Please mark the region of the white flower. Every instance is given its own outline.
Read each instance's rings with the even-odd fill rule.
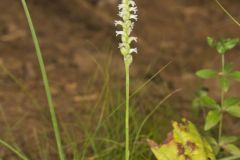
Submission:
[[[131,17],[130,18],[135,20],[136,22],[138,20],[138,16],[133,14],[129,16]]]
[[[133,42],[133,41],[137,42],[137,37],[130,37],[129,39],[129,43]]]
[[[123,35],[125,33],[122,31],[116,31],[116,36]]]
[[[129,1],[131,2],[129,2],[132,7],[136,6],[136,5],[135,1],[131,0]]]
[[[138,53],[137,48],[132,48],[131,50],[130,48],[130,53]]]
[[[118,15],[121,17],[123,17],[124,16],[124,12],[122,11],[120,11]]]
[[[119,26],[118,25],[122,26],[123,22],[119,20],[114,22],[115,26]]]
[[[119,10],[122,10],[124,8],[125,4],[119,4],[118,7]]]
[[[130,10],[132,12],[135,14],[136,14],[138,10],[137,7],[131,7]]]

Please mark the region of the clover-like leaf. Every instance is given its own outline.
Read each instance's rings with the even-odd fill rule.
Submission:
[[[221,114],[220,111],[216,110],[212,110],[214,111],[209,111],[206,118],[204,129],[207,130],[211,129],[212,128],[218,124],[221,118]]]
[[[216,76],[217,74],[218,73],[214,70],[210,69],[203,69],[198,71],[197,70],[196,75],[199,77],[205,79],[211,78]]]

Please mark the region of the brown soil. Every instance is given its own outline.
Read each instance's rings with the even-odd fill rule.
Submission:
[[[113,22],[117,17],[117,3],[113,0],[98,0],[101,2],[86,0],[29,0],[29,6],[46,62],[47,69],[57,111],[63,121],[70,123],[76,119],[72,118],[73,113],[77,113],[80,117],[88,119],[89,109],[85,107],[95,103],[100,94],[104,79],[98,66],[105,66],[107,61],[111,56],[110,73],[110,82],[114,89],[123,88],[124,73],[122,65],[122,58],[117,48],[117,40],[115,36]],[[184,116],[189,116],[187,111],[190,106],[195,91],[201,86],[202,82],[195,77],[194,73],[197,69],[207,67],[214,67],[218,65],[219,58],[213,49],[207,47],[206,36],[221,37],[240,37],[240,30],[219,8],[214,1],[206,0],[184,0],[180,1],[170,0],[138,0],[139,12],[139,17],[134,34],[140,38],[137,44],[140,53],[134,56],[134,63],[131,70],[133,89],[142,84],[168,62],[173,61],[167,68],[148,85],[143,92],[144,99],[150,101],[158,101],[168,93],[179,88],[184,89],[172,98],[172,104],[176,105],[175,109],[182,108],[180,114]],[[16,0],[1,0],[0,7],[0,59],[2,64],[16,77],[20,80],[21,86],[17,85],[5,70],[0,70],[0,106],[1,112],[0,131],[0,137],[11,141],[17,141],[20,146],[25,146],[24,150],[35,150],[27,146],[29,139],[34,139],[34,130],[48,130],[49,121],[42,122],[38,109],[34,107],[31,99],[23,91],[23,86],[27,87],[31,96],[35,97],[43,107],[40,111],[48,115],[46,101],[38,65],[29,31],[20,1]],[[235,17],[240,17],[239,8],[240,4],[239,0],[221,1],[228,8]],[[210,92],[213,96],[218,97],[216,81],[211,81],[204,84],[211,88]],[[228,57],[238,65],[240,57],[236,51]],[[237,94],[240,85],[236,83],[236,87],[233,88],[231,94]],[[240,125],[235,123],[229,121],[234,128]],[[8,157],[2,153],[0,147],[0,156]],[[11,139],[9,133],[14,133]],[[80,136],[82,131],[78,130]],[[5,132],[8,128],[10,132]]]

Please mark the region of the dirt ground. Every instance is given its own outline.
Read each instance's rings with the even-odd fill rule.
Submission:
[[[99,0],[100,2],[92,0],[29,0],[29,6],[37,32],[44,56],[56,107],[61,119],[70,123],[72,114],[77,111],[82,117],[87,117],[89,109],[85,107],[97,100],[104,81],[99,66],[106,66],[107,61],[111,58],[111,63],[108,67],[110,72],[110,82],[114,89],[123,89],[124,71],[122,65],[122,58],[117,48],[118,43],[115,34],[114,20],[117,19],[117,1],[112,0]],[[209,48],[206,42],[206,36],[212,36],[216,38],[225,37],[240,37],[240,29],[220,9],[213,0],[136,0],[139,7],[139,18],[134,33],[139,39],[137,45],[139,53],[134,56],[134,63],[131,68],[132,90],[142,84],[162,67],[171,61],[173,62],[144,89],[143,94],[150,102],[152,98],[157,101],[165,96],[169,92],[179,88],[184,89],[179,93],[170,99],[175,106],[175,110],[182,109],[178,113],[184,116],[189,116],[188,110],[195,91],[202,85],[202,81],[195,77],[194,72],[198,69],[208,67],[217,68],[219,58],[213,49]],[[13,134],[11,141],[17,140],[24,147],[32,135],[34,128],[41,128],[39,112],[33,105],[32,100],[36,98],[42,106],[46,106],[46,101],[38,65],[29,31],[20,0],[1,0],[0,5],[0,59],[3,66],[21,82],[16,83],[4,69],[0,70],[0,106],[1,112],[0,137],[4,139],[9,133],[4,132],[8,128]],[[222,0],[223,5],[236,17],[240,17],[239,9],[240,5],[239,0]],[[214,80],[203,84],[210,88],[210,92],[214,97],[218,97],[217,85]],[[228,58],[238,65],[240,58],[237,48]],[[236,82],[236,87],[232,88],[231,93],[235,95],[239,93],[240,84]],[[234,128],[240,125],[239,121],[227,121]],[[47,107],[41,112],[48,112]],[[232,131],[239,134],[240,131]]]

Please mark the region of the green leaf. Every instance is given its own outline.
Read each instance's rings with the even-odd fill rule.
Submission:
[[[212,109],[219,109],[220,107],[215,100],[211,98],[208,96],[204,96],[200,98],[201,104],[204,106],[208,107]]]
[[[223,54],[225,54],[226,50],[225,46],[223,46],[225,45],[219,42],[216,44],[216,46],[217,52],[222,55]]]
[[[236,156],[240,155],[240,150],[236,145],[232,144],[226,144],[228,145],[224,145],[223,147],[225,150],[231,154]]]
[[[204,96],[198,97],[194,99],[192,104],[195,109],[197,109],[199,107],[206,107],[212,109],[220,109],[219,103],[218,105],[217,102],[213,99],[206,95],[207,96]]]
[[[211,69],[203,69],[198,71],[197,70],[196,75],[199,77],[205,79],[211,78],[217,75],[217,72]]]
[[[240,40],[239,42],[239,38],[236,38],[232,39],[226,39],[224,42],[225,47],[228,51],[229,50],[233,48],[238,44],[239,44]]]
[[[211,145],[218,146],[218,142],[217,141],[214,137],[210,136],[207,136],[205,137],[206,139]]]
[[[220,81],[219,81],[221,89],[225,92],[227,92],[228,91],[230,86],[230,82],[228,78],[224,77],[220,78]]]
[[[238,38],[232,39],[228,38],[230,39],[223,39],[218,42],[217,43],[215,47],[217,50],[219,54],[224,54],[228,51],[235,47],[239,42],[239,39]]]
[[[209,111],[207,115],[205,124],[204,128],[206,131],[212,128],[217,125],[221,118],[221,113],[217,110],[213,110],[215,111]]]
[[[203,107],[204,105],[202,102],[201,98],[208,95],[208,88],[203,87],[199,89],[196,93],[196,97],[193,99],[192,104],[193,108],[195,109],[199,109],[199,107]]]
[[[210,136],[208,136],[204,138],[206,138],[206,139],[209,143],[209,145],[210,143],[212,147],[215,155],[217,155],[219,153],[220,149],[219,145],[217,141],[214,137]]]
[[[211,37],[207,37],[207,41],[209,46],[211,47],[215,47],[216,44],[214,39]]]
[[[209,91],[209,89],[205,87],[201,87],[196,93],[197,97],[207,96]]]
[[[194,109],[200,109],[198,108],[203,106],[201,102],[201,97],[196,97],[198,98],[194,98],[193,102],[192,100],[192,105]]]
[[[239,105],[235,105],[235,106],[228,107],[226,110],[229,114],[235,117],[240,118],[240,106]]]
[[[240,99],[236,97],[230,97],[226,99],[225,99],[223,103],[223,107],[226,108],[236,105],[240,103]]]
[[[233,70],[234,66],[232,63],[225,63],[224,66],[224,74],[228,74]]]
[[[226,145],[227,144],[236,142],[238,139],[238,137],[234,136],[222,136],[220,140],[220,145]]]
[[[235,79],[236,80],[240,80],[240,71],[236,71],[230,74],[231,78]]]

